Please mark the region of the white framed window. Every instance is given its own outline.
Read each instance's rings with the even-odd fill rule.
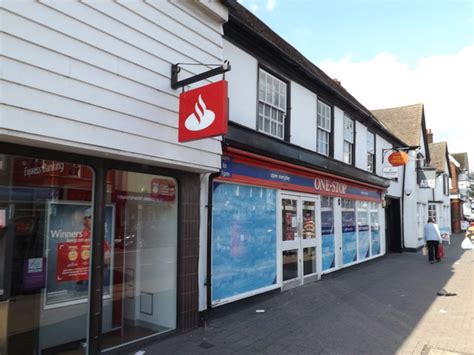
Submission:
[[[354,133],[354,121],[347,116],[344,116],[344,131],[343,135],[344,139],[343,156],[343,161],[348,164],[353,164],[353,155]]]
[[[258,98],[258,107],[257,130],[278,138],[284,139],[284,131],[286,112],[287,84],[260,68],[259,73]]]
[[[331,107],[328,105],[318,100],[317,103],[317,152],[324,155],[328,156],[329,154],[330,143],[331,127]]]
[[[371,132],[367,131],[367,170],[370,172],[375,172],[375,135]]]
[[[437,219],[437,215],[436,204],[429,204],[428,207],[428,218],[434,218],[435,220]]]

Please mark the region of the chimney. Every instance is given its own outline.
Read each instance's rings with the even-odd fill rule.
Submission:
[[[432,144],[433,142],[433,134],[431,129],[428,129],[427,132],[427,138],[428,144]]]

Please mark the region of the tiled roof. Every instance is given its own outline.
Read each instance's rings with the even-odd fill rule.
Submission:
[[[419,103],[413,105],[398,107],[383,109],[372,110],[372,112],[377,119],[390,131],[397,137],[411,146],[420,146],[420,137],[422,133],[423,104]]]
[[[433,143],[429,144],[429,148],[431,160],[430,165],[436,168],[437,171],[443,172],[445,171],[446,163],[450,163],[447,161],[448,157],[447,148],[447,142],[436,142],[438,143]]]
[[[468,154],[467,152],[464,152],[460,153],[452,153],[451,155],[458,161],[461,166],[461,169],[469,171],[469,167]]]

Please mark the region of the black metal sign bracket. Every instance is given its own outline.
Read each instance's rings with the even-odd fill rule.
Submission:
[[[171,69],[171,89],[177,89],[208,78],[214,76],[224,73],[231,70],[231,67],[229,61],[225,60],[223,64],[206,64],[184,63],[180,63],[172,64]],[[178,81],[178,74],[181,70],[181,66],[185,66],[186,65],[197,65],[218,66],[215,68],[207,71],[185,79]]]

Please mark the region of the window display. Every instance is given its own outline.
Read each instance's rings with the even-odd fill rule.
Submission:
[[[331,269],[335,267],[335,243],[334,226],[333,197],[324,197],[324,195],[321,199],[321,219],[322,227],[321,225],[322,243],[322,266],[323,270],[327,270]]]
[[[0,231],[0,239],[8,239],[11,243],[0,242],[0,263],[10,259],[11,263],[1,268],[10,274],[7,279],[12,281],[3,286],[5,299],[4,307],[9,307],[8,332],[9,354],[30,354],[53,349],[59,352],[62,348],[75,349],[77,354],[86,353],[87,321],[89,305],[88,287],[90,270],[91,241],[92,235],[91,228],[93,221],[91,212],[94,176],[92,169],[87,166],[58,161],[4,155],[4,170],[0,172],[0,210],[5,211],[5,228]],[[103,329],[109,329],[110,318],[105,311]],[[109,234],[109,251],[113,248]],[[106,292],[110,295],[110,289],[105,285]],[[106,282],[110,282],[110,277],[105,277]],[[110,267],[107,272],[110,276]]]
[[[355,219],[356,221],[355,210],[355,201],[353,200],[342,198],[341,200],[342,214],[342,236],[343,258],[343,264],[349,264],[353,262],[357,261],[357,247],[356,228]]]
[[[370,246],[369,217],[369,213],[368,209],[369,205],[369,202],[363,201],[357,201],[357,220],[358,242],[358,249],[360,261],[370,257]]]
[[[112,331],[104,331],[103,340],[105,349],[152,335],[168,331],[176,328],[177,288],[177,247],[178,243],[177,232],[178,221],[177,184],[173,178],[119,170],[110,170],[107,179],[107,201],[114,209],[109,209],[114,215],[111,233],[115,242],[115,248],[113,255],[112,282],[109,289],[104,288],[104,296],[110,294],[112,304],[111,311]],[[104,246],[104,260],[106,266],[108,250]]]
[[[381,253],[380,227],[379,214],[379,209],[380,203],[370,202],[370,219],[371,243],[372,255],[377,255]]]
[[[212,232],[212,271],[211,292],[213,304],[221,303],[227,299],[234,298],[249,292],[257,292],[277,284],[277,257],[276,190],[251,186],[215,182],[213,187]],[[292,229],[297,224],[290,213],[285,218],[283,223],[287,223],[289,229],[286,238],[295,238]]]

